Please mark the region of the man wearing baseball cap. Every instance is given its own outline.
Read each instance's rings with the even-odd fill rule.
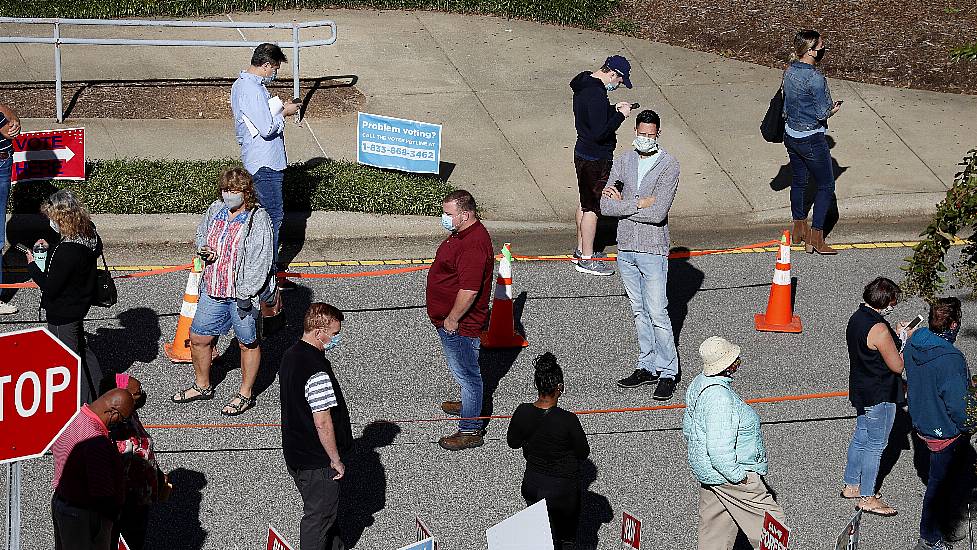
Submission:
[[[573,260],[578,271],[595,275],[611,275],[615,272],[606,262],[595,260],[593,246],[599,212],[600,198],[609,176],[616,144],[616,131],[631,111],[631,102],[620,102],[614,105],[609,104],[608,93],[623,84],[630,89],[630,63],[623,56],[615,55],[607,58],[601,68],[594,72],[583,71],[571,80],[570,86],[573,91],[573,109],[577,138],[574,150],[574,160],[580,200],[580,205],[576,214],[577,245]]]

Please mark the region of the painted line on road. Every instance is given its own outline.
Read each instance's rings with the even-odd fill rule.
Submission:
[[[281,427],[281,423],[222,423],[220,424],[147,424],[144,428],[151,429],[228,429]],[[848,391],[838,391],[819,393],[755,398],[745,400],[747,404],[778,403],[842,397],[848,397]],[[443,422],[455,422],[461,420],[502,420],[511,419],[513,415],[492,415],[467,418],[455,416],[444,416],[416,419],[377,419],[373,422],[383,422],[399,424]],[[588,415],[611,414],[683,409],[687,406],[681,402],[676,404],[626,408],[595,409],[572,411],[575,415]]]

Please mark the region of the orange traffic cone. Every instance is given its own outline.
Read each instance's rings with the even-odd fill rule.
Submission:
[[[174,363],[191,363],[190,342],[190,329],[196,310],[199,298],[199,290],[203,268],[200,258],[194,258],[193,263],[186,287],[175,336],[172,343],[163,343],[164,354]]]
[[[510,243],[505,243],[502,250],[502,254],[490,317],[489,329],[481,334],[481,346],[488,348],[505,348],[524,347],[528,346],[528,341],[520,334],[515,331],[512,295],[512,282],[511,269],[512,257],[510,249]]]
[[[770,292],[766,314],[755,314],[755,328],[759,331],[798,333],[802,332],[802,325],[799,317],[792,314],[792,288],[790,270],[790,232],[785,230],[781,240],[779,254],[775,266],[775,270]]]

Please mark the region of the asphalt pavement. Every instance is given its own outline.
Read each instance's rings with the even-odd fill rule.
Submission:
[[[257,407],[232,424],[278,423],[280,417],[276,371],[281,352],[299,337],[302,313],[309,301],[328,301],[346,312],[342,346],[329,353],[350,405],[358,449],[347,461],[341,513],[345,537],[356,549],[396,549],[412,540],[414,516],[425,519],[445,550],[485,548],[485,529],[525,506],[518,492],[524,459],[504,444],[506,420],[492,420],[484,447],[453,453],[438,448],[437,438],[453,430],[453,423],[409,421],[442,416],[437,404],[458,394],[424,310],[425,271],[382,277],[302,280],[300,289],[284,294],[289,326],[264,344]],[[682,403],[688,382],[701,370],[696,348],[706,337],[719,334],[742,346],[744,365],[733,384],[744,398],[796,395],[846,390],[848,363],[842,331],[867,281],[880,274],[900,280],[899,264],[909,248],[849,249],[832,259],[794,252],[793,274],[797,279],[796,309],[805,326],[801,335],[756,333],[752,315],[764,309],[773,269],[774,253],[714,255],[670,261],[669,292],[684,376],[671,403]],[[555,353],[566,372],[568,390],[560,405],[571,410],[653,406],[652,387],[622,391],[613,382],[632,370],[637,352],[630,311],[618,276],[598,278],[577,273],[565,262],[516,262],[514,270],[516,306],[531,346],[518,351],[483,351],[483,371],[494,414],[510,414],[521,401],[533,400],[531,359],[546,350]],[[161,427],[152,429],[161,466],[170,473],[177,488],[171,501],[153,509],[149,549],[262,548],[269,523],[296,545],[302,503],[284,467],[279,430],[273,426],[213,428]],[[687,465],[680,410],[584,415],[580,418],[592,445],[580,537],[584,548],[616,549],[621,511],[628,510],[645,521],[642,548],[693,548],[696,542],[697,488]],[[767,480],[786,509],[794,549],[830,547],[852,512],[852,504],[838,497],[854,412],[844,397],[758,405],[771,464]],[[181,273],[145,279],[119,281],[120,303],[110,309],[94,309],[87,325],[93,347],[106,367],[136,375],[150,396],[142,420],[152,425],[227,424],[219,409],[238,384],[237,354],[231,349],[218,370],[218,400],[186,405],[170,404],[167,397],[190,381],[190,365],[172,365],[160,352],[160,342],[173,338],[185,277]],[[917,476],[905,432],[897,431],[892,448],[898,456],[882,487],[885,498],[901,512],[894,518],[865,517],[862,526],[862,548],[909,548],[915,542],[923,484]],[[25,464],[25,549],[52,548],[49,503],[53,462],[49,456]],[[36,325],[37,292],[19,291],[20,315],[0,319],[0,332]],[[967,327],[977,310],[967,298],[959,346],[969,355],[977,349],[977,331]],[[919,299],[899,304],[891,319],[907,319],[924,310]],[[347,272],[379,268],[351,266],[298,270],[308,272]],[[395,424],[370,424],[381,419],[400,420]]]

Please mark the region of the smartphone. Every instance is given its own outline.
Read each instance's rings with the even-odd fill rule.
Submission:
[[[630,107],[633,110],[635,110],[639,108],[641,104],[637,103],[632,103]]]
[[[844,102],[844,100],[839,100],[835,102],[836,107],[837,106],[841,106]]]
[[[30,249],[24,245],[19,243],[18,242],[15,246],[16,249],[25,254],[29,253]]]
[[[619,192],[623,192],[624,182],[620,180],[616,180],[613,185],[618,191]]]
[[[917,315],[917,317],[912,320],[905,328],[906,332],[911,331],[917,327],[923,320],[923,315]]]
[[[295,98],[291,100],[291,103],[296,104],[302,104],[303,100],[299,98]]]

